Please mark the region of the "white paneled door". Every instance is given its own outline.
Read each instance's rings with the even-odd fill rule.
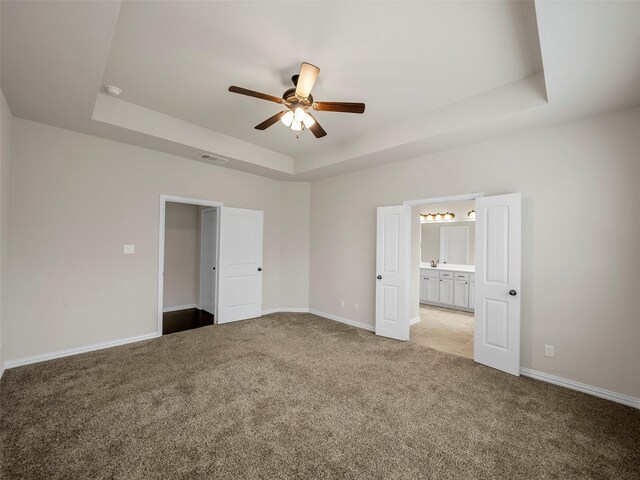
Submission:
[[[261,317],[262,305],[262,267],[263,245],[263,211],[224,207],[220,207],[220,226],[218,316],[217,323],[224,323],[257,317]]]
[[[475,320],[474,361],[519,376],[520,363],[521,255],[521,194],[496,195],[476,199],[476,235]]]
[[[409,313],[406,309],[409,304],[410,278],[408,255],[410,255],[410,227],[411,207],[405,205],[401,206],[377,207],[377,245],[376,268],[376,316],[375,331],[377,335],[403,340],[409,340]]]
[[[216,297],[217,289],[216,285],[217,275],[217,242],[218,238],[217,231],[217,208],[206,208],[201,211],[201,284],[200,301],[202,309],[214,315],[215,315]]]

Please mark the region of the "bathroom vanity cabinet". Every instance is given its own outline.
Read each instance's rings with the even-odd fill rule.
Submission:
[[[474,307],[474,294],[475,274],[473,266],[450,266],[444,265],[440,267],[427,267],[421,266],[420,271],[420,303],[428,304],[467,311],[473,311]]]

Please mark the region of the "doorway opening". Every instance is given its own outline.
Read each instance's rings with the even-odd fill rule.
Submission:
[[[158,314],[158,334],[163,335],[214,324],[216,320],[217,308],[219,241],[219,222],[222,203],[195,199],[161,195],[160,211]]]
[[[475,200],[459,200],[439,203],[428,203],[412,206],[411,222],[412,232],[412,265],[418,265],[417,271],[411,274],[411,291],[419,293],[412,295],[412,313],[419,313],[411,318],[410,341],[430,348],[473,359],[474,335],[475,243]],[[415,246],[417,240],[417,252]]]
[[[410,340],[412,324],[421,321],[419,314],[420,280],[423,286],[423,298],[434,301],[436,307],[463,311],[471,305],[474,313],[473,332],[473,359],[477,362],[517,376],[520,370],[521,195],[517,193],[487,196],[480,193],[437,198],[406,201],[401,205],[377,207],[376,240],[375,334],[403,341]],[[412,207],[464,200],[475,200],[475,269],[466,271],[462,265],[435,263],[443,254],[447,261],[468,259],[471,253],[469,248],[465,257],[465,239],[469,239],[470,231],[463,229],[439,234],[445,241],[443,248],[438,247],[438,259],[426,257],[429,263],[422,268],[420,247],[419,210],[412,216]],[[433,214],[433,220],[455,220],[455,216],[448,212],[425,212]],[[420,277],[421,270],[431,273]],[[430,286],[433,279],[437,280],[437,286]],[[424,220],[428,222],[432,217],[427,215]]]

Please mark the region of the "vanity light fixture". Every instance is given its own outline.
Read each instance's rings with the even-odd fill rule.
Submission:
[[[433,214],[433,213],[420,214],[421,222],[433,222],[450,221],[455,218],[455,214],[450,212],[442,213],[437,213]]]
[[[472,211],[468,212],[468,218],[471,219],[475,220],[476,216],[476,211],[474,210],[470,210]]]

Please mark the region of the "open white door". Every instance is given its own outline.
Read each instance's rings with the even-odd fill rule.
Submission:
[[[375,333],[379,335],[405,341],[409,339],[409,312],[405,310],[409,304],[410,282],[410,263],[408,259],[410,255],[410,227],[411,207],[406,205],[400,206],[378,207],[377,212],[376,300],[376,316]]]
[[[515,375],[519,375],[520,363],[520,293],[521,275],[521,194],[504,195],[476,198],[476,253],[474,361]]]
[[[217,286],[216,288],[217,272],[217,212],[217,208],[206,208],[201,211],[201,250],[200,305],[203,310],[215,315],[216,300]]]
[[[263,244],[263,211],[224,207],[220,207],[220,225],[218,312],[217,323],[224,323],[246,319],[260,317],[262,309],[262,266]]]

